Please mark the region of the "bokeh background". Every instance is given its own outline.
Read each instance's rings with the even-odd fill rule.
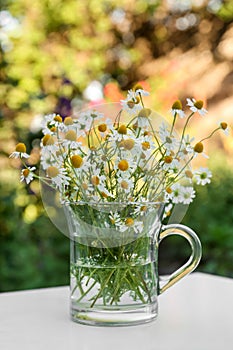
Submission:
[[[209,0],[110,0],[33,0],[1,0],[0,17],[0,291],[6,291],[69,284],[69,240],[57,230],[47,217],[41,201],[38,182],[34,181],[27,188],[19,182],[20,163],[16,160],[9,160],[8,156],[19,141],[24,141],[32,153],[31,164],[37,164],[39,157],[40,122],[43,114],[54,112],[66,116],[79,109],[85,104],[119,101],[136,82],[141,82],[151,93],[146,105],[167,116],[173,102],[178,98],[185,104],[187,96],[202,99],[209,112],[207,116],[195,118],[191,125],[191,132],[199,137],[206,135],[221,121],[226,121],[231,127],[233,123],[233,1]],[[201,164],[210,167],[214,174],[212,184],[204,188],[197,188],[197,199],[191,204],[183,222],[198,232],[203,246],[203,258],[197,270],[233,278],[233,141],[232,134],[227,138],[219,132],[204,146],[210,157],[209,162]],[[177,238],[170,238],[161,244],[160,263],[160,273],[169,273],[184,261],[190,251],[186,243]]]

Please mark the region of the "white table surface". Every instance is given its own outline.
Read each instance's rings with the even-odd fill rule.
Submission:
[[[125,327],[95,327],[76,324],[69,319],[69,287],[61,287],[6,293],[0,294],[0,350],[7,350],[126,350],[233,350],[233,279],[224,278],[200,273],[193,273],[176,284],[159,297],[159,315],[157,320],[145,325]]]

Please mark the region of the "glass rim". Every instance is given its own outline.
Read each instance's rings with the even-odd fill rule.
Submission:
[[[129,202],[121,201],[104,202],[90,201],[68,201],[68,200],[66,201],[62,204],[68,206],[71,204],[83,205],[87,204],[92,205],[114,205],[158,205],[163,206],[166,204],[165,201],[135,201],[127,201]]]

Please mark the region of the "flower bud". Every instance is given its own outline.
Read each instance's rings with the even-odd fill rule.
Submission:
[[[228,126],[229,125],[225,122],[221,122],[220,125],[223,130],[226,130]]]

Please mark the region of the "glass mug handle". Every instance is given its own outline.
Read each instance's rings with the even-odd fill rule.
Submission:
[[[163,225],[159,237],[159,243],[166,237],[173,235],[178,235],[184,237],[189,243],[191,247],[192,251],[191,255],[188,261],[182,266],[177,270],[171,274],[168,278],[164,278],[165,282],[162,287],[159,287],[159,294],[162,294],[166,290],[195,269],[199,263],[201,258],[202,252],[201,244],[199,239],[194,231],[186,226],[179,224],[170,224],[168,225]]]

